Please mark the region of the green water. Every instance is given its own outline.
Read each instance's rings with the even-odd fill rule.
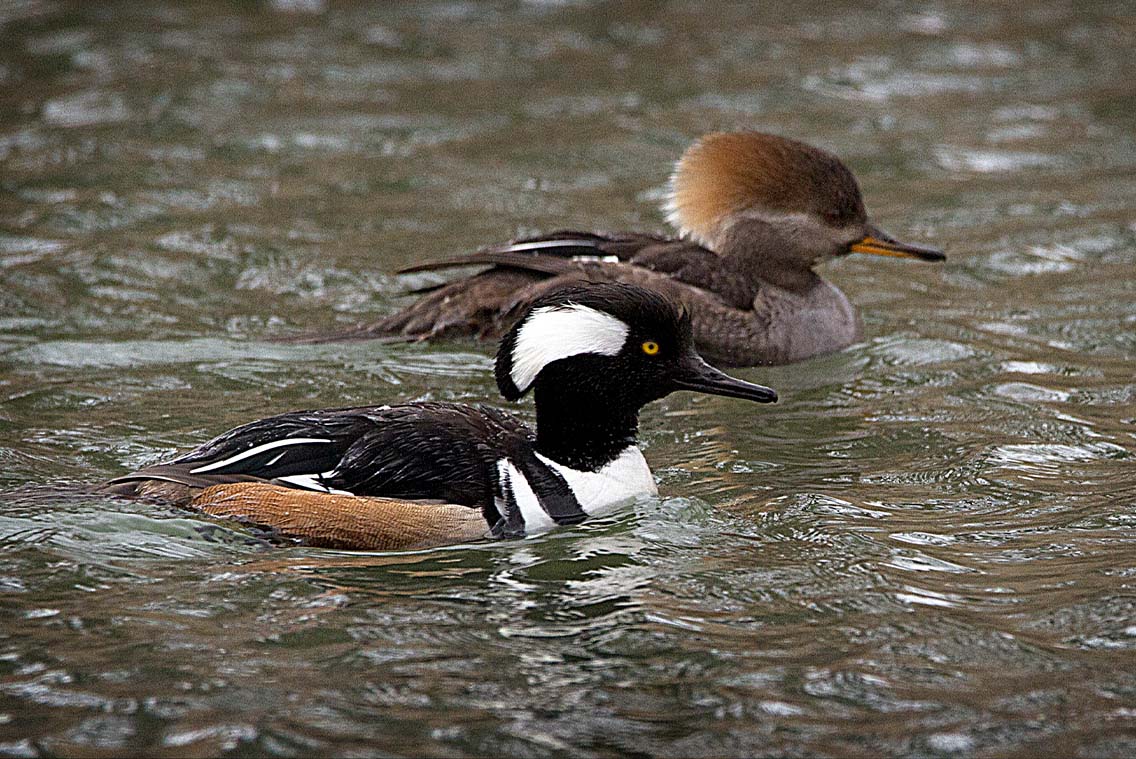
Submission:
[[[1125,3],[743,4],[661,3],[104,3],[25,0],[0,9],[0,756],[421,755],[456,756],[1128,756],[1136,754],[1136,159],[1133,9]],[[833,149],[858,173],[872,214],[888,230],[947,248],[946,266],[853,256],[824,270],[864,311],[868,340],[836,356],[741,376],[777,387],[783,400],[773,408],[678,394],[644,412],[643,442],[663,494],[613,518],[522,542],[398,555],[358,555],[262,544],[243,531],[161,507],[75,494],[78,487],[166,457],[236,424],[289,409],[426,399],[496,402],[487,345],[280,345],[272,336],[352,325],[397,307],[406,289],[438,280],[389,276],[396,267],[537,231],[565,228],[662,230],[659,202],[670,164],[697,134],[739,126],[775,131]]]

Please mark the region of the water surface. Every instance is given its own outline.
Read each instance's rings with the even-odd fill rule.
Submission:
[[[75,3],[26,0],[0,10],[0,756],[213,755],[675,756],[1136,755],[1136,258],[1135,21],[1125,3],[936,3],[914,12],[899,4],[507,3]],[[700,132],[741,127],[771,130],[829,147],[854,167],[878,222],[897,233],[948,248],[946,266],[852,257],[825,270],[863,309],[869,339],[837,356],[743,375],[782,392],[775,408],[679,394],[645,411],[643,441],[663,493],[613,518],[522,542],[393,555],[362,555],[266,544],[244,531],[171,509],[77,494],[75,488],[169,456],[235,424],[283,410],[428,398],[496,402],[488,345],[275,344],[274,335],[347,326],[396,308],[407,289],[437,280],[389,276],[399,266],[532,232],[565,227],[663,229],[658,205],[671,162]]]

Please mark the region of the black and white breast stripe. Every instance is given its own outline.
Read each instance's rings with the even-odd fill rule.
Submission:
[[[497,506],[501,519],[491,530],[497,537],[517,537],[556,525],[578,524],[588,517],[570,486],[562,475],[540,460],[532,449],[514,452],[513,457],[498,460],[496,470],[498,491]]]

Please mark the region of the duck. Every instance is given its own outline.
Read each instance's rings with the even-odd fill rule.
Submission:
[[[533,394],[536,420],[535,429],[504,410],[490,406],[428,401],[290,412],[241,425],[176,458],[114,478],[100,488],[103,493],[165,502],[249,524],[281,538],[329,548],[380,550],[410,549],[485,539],[522,538],[581,521],[657,491],[649,466],[636,442],[640,409],[680,389],[767,404],[778,400],[775,390],[729,376],[708,364],[695,350],[690,311],[655,291],[621,282],[570,286],[539,297],[503,337],[493,365],[497,388],[508,402]]]
[[[815,272],[817,265],[855,252],[936,262],[946,259],[941,249],[898,240],[869,220],[856,177],[835,155],[803,142],[759,131],[709,133],[692,144],[677,161],[669,181],[663,212],[678,234],[561,231],[514,240],[469,254],[421,263],[400,270],[402,274],[476,266],[482,270],[442,285],[413,291],[421,297],[411,305],[376,322],[333,333],[299,338],[306,342],[374,338],[417,340],[471,336],[483,339],[498,339],[532,302],[565,285],[583,282],[624,282],[654,289],[683,304],[692,315],[695,344],[702,355],[716,366],[730,367],[787,364],[840,350],[864,338],[859,314],[843,292]]]

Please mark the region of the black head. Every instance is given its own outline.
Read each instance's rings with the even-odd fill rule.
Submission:
[[[681,389],[764,402],[776,401],[776,393],[769,388],[737,380],[709,366],[694,350],[689,313],[660,294],[637,286],[618,284],[595,284],[559,290],[537,301],[505,337],[496,358],[496,376],[500,392],[511,401],[535,388],[539,406],[553,404],[636,413],[643,405]]]

